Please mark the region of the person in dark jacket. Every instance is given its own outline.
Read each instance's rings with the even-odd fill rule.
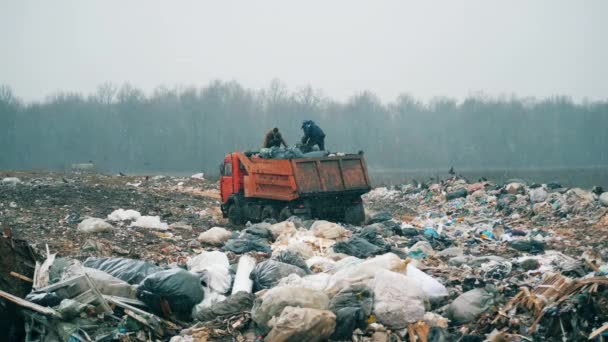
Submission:
[[[266,134],[265,137],[263,145],[264,148],[279,147],[280,147],[282,143],[286,148],[288,146],[287,145],[280,132],[279,133],[279,129],[275,127]]]
[[[308,148],[308,149],[312,149],[316,144],[322,152],[324,149],[324,143],[325,135],[322,129],[311,120],[305,120],[302,125],[302,130],[304,131],[304,135],[302,139],[302,144]]]

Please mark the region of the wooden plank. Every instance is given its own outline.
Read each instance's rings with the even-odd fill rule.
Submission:
[[[104,294],[103,296],[107,301],[116,304],[112,301],[116,301],[130,305],[134,305],[143,307],[147,307],[147,305],[143,302],[137,299],[128,298],[117,296],[110,295],[106,295]]]
[[[61,318],[61,314],[53,309],[36,304],[20,298],[6,292],[0,290],[0,297],[4,298],[24,308],[38,312],[43,314],[52,316],[57,318]]]
[[[23,275],[16,272],[11,271],[10,274],[10,275],[14,277],[22,280],[28,282],[33,283],[33,279],[32,279],[28,277]]]
[[[97,300],[98,308],[102,311],[100,312],[112,313],[113,311],[101,293],[90,279],[88,275],[85,272],[83,275],[89,286],[92,291],[97,298]]]
[[[604,323],[601,327],[595,330],[590,334],[588,339],[590,340],[596,337],[606,331],[608,331],[608,323]]]

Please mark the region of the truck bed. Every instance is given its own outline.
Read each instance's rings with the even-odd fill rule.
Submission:
[[[363,194],[371,189],[366,165],[362,154],[351,154],[342,156],[313,158],[302,158],[287,160],[265,159],[255,157],[249,158],[240,153],[239,158],[247,173],[244,179],[245,197],[290,201],[302,197],[336,194]]]

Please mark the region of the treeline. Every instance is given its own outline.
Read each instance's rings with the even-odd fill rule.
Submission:
[[[92,161],[102,170],[130,172],[195,171],[215,172],[224,155],[230,151],[259,148],[266,132],[275,126],[280,128],[289,144],[295,144],[301,136],[300,126],[303,119],[315,120],[327,132],[326,145],[329,150],[355,152],[364,149],[370,167],[416,169],[433,168],[446,169],[450,167],[473,169],[497,168],[572,167],[608,165],[608,101],[588,103],[575,103],[566,97],[554,97],[541,100],[474,96],[459,102],[449,98],[435,98],[426,104],[408,95],[399,96],[393,103],[383,103],[371,92],[356,94],[345,102],[339,102],[324,96],[321,91],[308,87],[290,92],[281,82],[274,80],[267,89],[255,90],[245,88],[236,82],[213,82],[201,88],[190,87],[158,88],[149,95],[127,84],[120,87],[105,83],[93,94],[62,93],[56,94],[39,103],[22,103],[7,85],[0,88],[0,169],[64,169],[68,164]]]

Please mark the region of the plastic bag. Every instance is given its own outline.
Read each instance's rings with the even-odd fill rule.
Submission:
[[[166,230],[169,228],[167,223],[161,221],[159,216],[141,216],[135,221],[130,224],[129,227],[136,227],[152,229],[161,230]]]
[[[364,330],[367,325],[368,318],[371,314],[373,306],[373,298],[374,294],[371,288],[365,285],[359,284],[343,289],[330,300],[329,309],[336,314],[336,327],[334,332],[331,336],[331,340],[347,340],[351,338],[354,330],[358,328]]]
[[[245,233],[260,237],[260,238],[264,239],[269,240],[269,241],[274,239],[271,229],[271,224],[264,222],[260,223],[258,223],[250,226],[245,229],[244,232]]]
[[[205,308],[199,305],[194,307],[192,313],[192,319],[204,322],[213,320],[218,317],[235,315],[244,312],[251,311],[255,297],[253,294],[245,292],[238,292],[228,297],[224,300],[213,304],[210,306]]]
[[[173,268],[167,270],[161,271],[148,276],[143,280],[137,290],[137,297],[149,306],[156,314],[163,315],[161,300],[166,300],[169,305],[172,312],[176,313],[182,317],[191,317],[192,308],[203,300],[204,294],[200,276],[180,268]]]
[[[344,235],[345,229],[341,225],[323,220],[319,220],[314,222],[310,229],[316,237],[328,239],[336,239]]]
[[[139,284],[143,279],[149,275],[163,270],[164,269],[151,263],[143,261],[124,258],[88,258],[83,264],[83,266],[101,270],[132,285]]]
[[[39,305],[49,307],[57,306],[61,303],[62,299],[53,292],[32,292],[25,297],[26,300]]]
[[[309,275],[302,277],[295,274],[291,274],[288,276],[280,280],[277,286],[291,286],[307,288],[320,291],[323,291],[327,285],[331,275],[323,273],[319,273],[315,274]]]
[[[279,316],[285,307],[290,306],[323,310],[327,309],[329,305],[329,298],[325,293],[309,289],[296,287],[276,287],[269,290],[259,298],[255,300],[252,310],[252,319],[262,334],[266,334],[270,330],[266,323],[274,316]]]
[[[310,274],[311,272],[306,263],[299,253],[292,251],[288,250],[284,250],[273,256],[273,259],[278,261],[292,265],[301,268],[306,274]]]
[[[232,289],[232,296],[238,292],[245,292],[250,293],[252,292],[253,282],[250,277],[251,273],[255,267],[256,261],[252,256],[244,255],[239,258],[234,283]]]
[[[98,218],[87,218],[78,224],[77,231],[85,233],[90,233],[105,232],[113,230],[115,228],[109,223],[108,223],[102,219]]]
[[[392,215],[391,213],[386,211],[382,211],[375,214],[370,218],[369,223],[371,224],[378,223],[391,220],[392,219]]]
[[[266,260],[256,265],[250,276],[253,281],[253,286],[254,292],[264,289],[268,289],[276,286],[282,278],[286,277],[291,274],[296,274],[299,276],[303,276],[307,273],[298,267],[274,260]]]
[[[453,301],[448,307],[446,312],[449,319],[457,324],[463,324],[472,321],[477,317],[488,309],[494,304],[496,292],[492,289],[477,288],[462,294]]]
[[[222,250],[226,251],[230,251],[234,253],[239,254],[247,253],[253,251],[261,252],[271,254],[272,250],[266,241],[262,239],[257,239],[251,238],[251,234],[245,238],[231,239],[226,242],[222,249]]]
[[[103,294],[135,299],[136,297],[136,286],[132,285],[105,272],[94,268],[84,267],[78,261],[74,261],[74,263],[65,268],[62,276],[62,280],[66,280],[70,278],[84,274],[87,274],[98,290]]]
[[[277,223],[270,226],[270,230],[272,234],[275,239],[279,237],[281,235],[292,236],[296,234],[297,230],[294,223],[289,221],[282,221],[284,222]]]
[[[121,208],[114,211],[106,217],[110,221],[121,221],[136,220],[141,217],[141,215],[138,211],[132,210],[131,209],[125,210]]]
[[[370,243],[380,248],[383,252],[387,252],[390,248],[390,247],[382,237],[382,228],[380,228],[380,232],[376,225],[371,225],[365,227],[358,233],[354,236],[359,237],[364,239]]]
[[[368,281],[374,278],[377,272],[381,270],[390,270],[398,272],[403,272],[406,268],[406,263],[397,256],[391,253],[386,254],[369,259],[357,264],[342,268],[334,274],[331,277],[326,290],[329,294],[334,294],[345,288],[354,284]]]
[[[375,245],[362,238],[357,236],[353,236],[352,238],[345,242],[344,241],[338,242],[333,246],[333,250],[337,253],[342,253],[360,258],[366,258],[375,255],[384,253],[386,250]]]
[[[336,262],[333,260],[328,258],[317,256],[312,257],[306,260],[306,264],[312,272],[328,272],[333,271],[336,267]]]
[[[281,313],[281,315],[270,320],[268,324],[272,329],[266,338],[267,341],[279,342],[292,341],[309,341],[313,342],[320,341],[324,341],[331,335],[335,328],[336,324],[336,316],[330,311],[287,306]]]
[[[406,274],[410,279],[414,279],[420,286],[428,297],[432,299],[448,296],[448,292],[447,288],[434,278],[428,275],[414,266],[413,264],[409,263],[406,270]]]
[[[199,235],[197,240],[203,243],[211,245],[222,245],[232,237],[232,233],[224,228],[218,227],[213,227],[208,230],[204,232]]]
[[[379,270],[376,275],[373,282],[374,298],[373,311],[378,321],[384,325],[392,329],[402,329],[407,327],[407,323],[413,323],[424,318],[425,310],[425,301],[427,297],[425,293],[418,283],[416,279],[394,272],[386,270]]]
[[[232,280],[229,268],[230,268],[230,264],[226,255],[219,251],[210,251],[206,252],[203,252],[196,256],[188,259],[187,264],[188,270],[195,273],[204,273],[205,275],[204,279],[211,290],[221,294],[225,294],[229,290]]]

